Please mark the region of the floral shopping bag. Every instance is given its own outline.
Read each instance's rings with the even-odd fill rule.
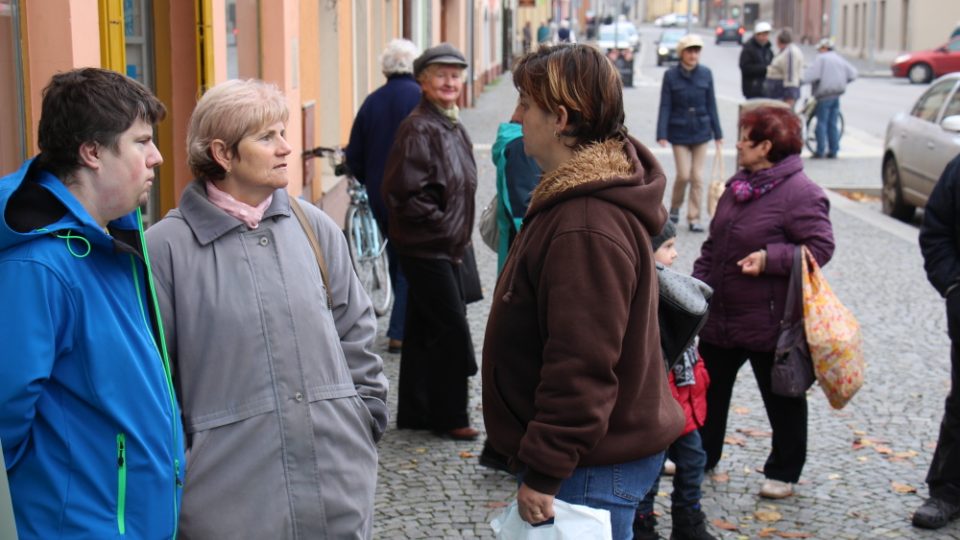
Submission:
[[[707,201],[707,208],[708,214],[712,217],[715,213],[718,202],[722,195],[725,189],[725,184],[726,180],[723,173],[723,161],[722,154],[718,151],[714,158],[711,176],[711,180],[708,186]]]
[[[803,248],[804,253],[803,284],[803,316],[807,340],[817,379],[831,406],[836,409],[842,409],[863,385],[865,366],[862,349],[862,339],[859,325],[855,317],[838,299],[824,277],[815,259],[807,249]]]

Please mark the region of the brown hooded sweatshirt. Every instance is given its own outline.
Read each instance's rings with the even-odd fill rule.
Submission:
[[[527,467],[524,483],[538,491],[554,495],[577,467],[625,463],[663,451],[683,432],[683,411],[671,395],[661,354],[657,314],[657,281],[650,238],[661,230],[668,216],[662,202],[665,186],[663,170],[648,149],[631,137],[627,143],[611,140],[587,146],[561,167],[545,175],[534,192],[522,229],[513,245],[494,293],[483,349],[483,413],[488,436],[494,448],[510,457],[515,467]]]

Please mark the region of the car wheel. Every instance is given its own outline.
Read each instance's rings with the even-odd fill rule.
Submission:
[[[663,65],[663,59],[660,57],[658,57],[657,62],[657,66],[659,67]]]
[[[903,200],[902,187],[898,167],[895,158],[889,157],[883,162],[882,175],[883,179],[882,194],[882,210],[886,214],[902,221],[911,221],[915,213],[915,207],[908,204]]]
[[[918,63],[911,66],[907,74],[908,77],[911,82],[916,84],[921,83],[926,83],[932,80],[932,69],[928,64],[922,63]]]

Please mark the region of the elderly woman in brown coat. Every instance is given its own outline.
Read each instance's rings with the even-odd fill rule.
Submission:
[[[474,196],[477,184],[477,176],[470,138],[459,120],[457,102],[463,87],[463,72],[467,64],[461,52],[445,43],[426,50],[414,63],[414,74],[424,94],[420,103],[399,127],[386,166],[382,191],[388,210],[391,238],[409,284],[405,334],[401,356],[397,424],[399,429],[430,429],[439,434],[461,440],[474,440],[479,432],[470,426],[468,410],[468,379],[477,369],[466,313],[462,276],[464,253],[469,247],[474,218]]]

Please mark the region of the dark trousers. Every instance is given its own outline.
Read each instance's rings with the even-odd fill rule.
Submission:
[[[931,496],[946,500],[954,504],[960,503],[960,353],[958,349],[960,345],[960,291],[955,291],[947,298],[947,316],[951,342],[951,389],[945,401],[945,412],[942,420],[936,449],[926,479]]]
[[[468,376],[475,374],[477,369],[472,341],[466,317],[466,308],[460,280],[460,266],[447,260],[410,257],[401,255],[400,261],[409,286],[408,291],[405,333],[402,350],[399,382],[397,426],[401,429],[430,429],[442,431],[469,426],[468,403]]]
[[[666,455],[677,466],[673,477],[672,508],[699,508],[706,455],[703,449],[700,434],[695,430],[678,438],[668,449]],[[654,509],[654,499],[659,489],[660,477],[658,477],[644,499],[640,503],[637,512],[642,515],[651,514]]]
[[[394,298],[388,328],[386,334],[388,338],[403,341],[405,332],[405,322],[407,303],[408,287],[406,278],[401,268],[399,257],[396,253],[392,244],[388,242],[386,249],[389,267],[389,272],[392,288]]]
[[[807,447],[807,408],[806,397],[791,398],[774,395],[771,390],[771,373],[773,353],[750,351],[741,348],[725,349],[701,341],[699,349],[710,377],[710,385],[707,392],[707,416],[705,425],[699,430],[707,457],[705,469],[712,469],[719,461],[722,453],[732,392],[738,371],[746,361],[750,361],[772,430],[772,449],[763,468],[766,478],[793,483],[799,480],[805,462]]]

